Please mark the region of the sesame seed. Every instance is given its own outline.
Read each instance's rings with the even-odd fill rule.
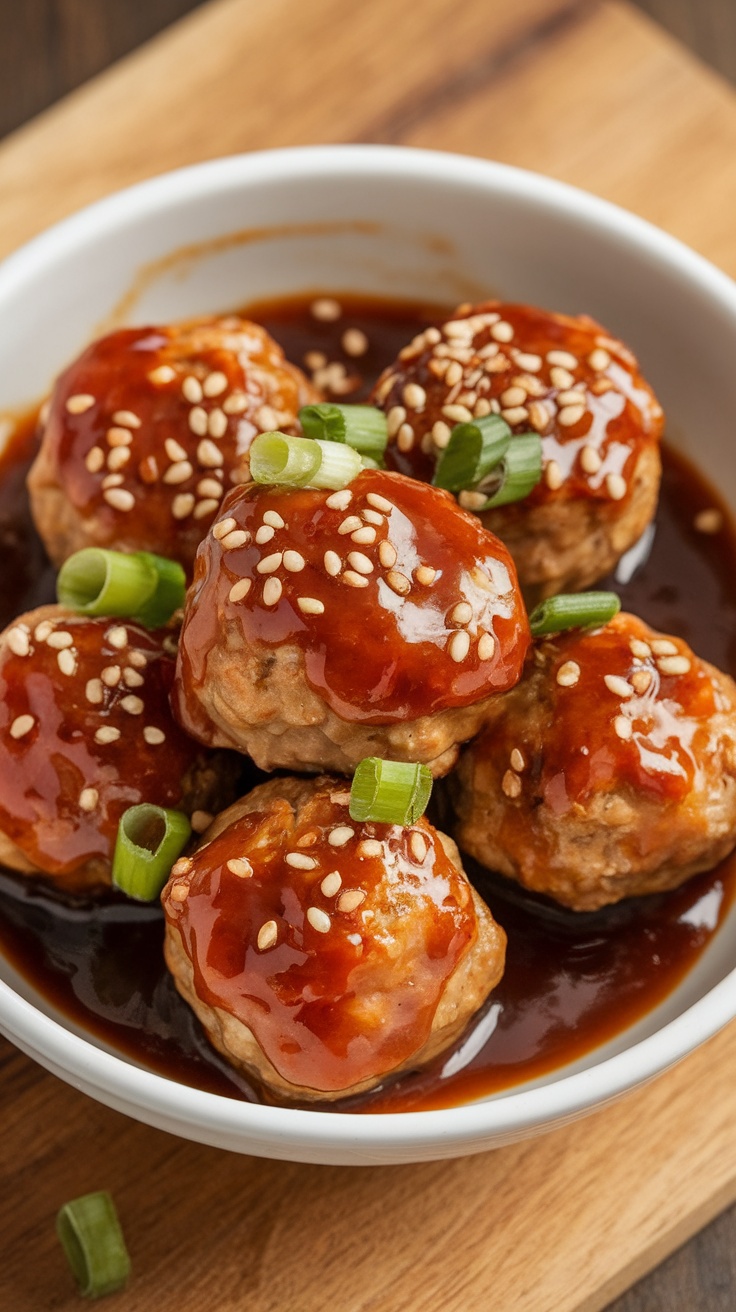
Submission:
[[[573,387],[575,380],[574,375],[569,372],[569,370],[558,365],[554,367],[550,370],[550,379],[552,384],[555,388],[564,390]]]
[[[560,488],[564,480],[558,461],[551,460],[546,463],[544,474],[544,479],[547,486],[550,490],[556,490]]]
[[[463,367],[457,360],[451,360],[444,371],[445,381],[448,387],[452,387],[461,382],[463,375]]]
[[[588,357],[588,364],[595,370],[599,372],[604,370],[611,364],[611,358],[608,352],[601,348],[596,348]]]
[[[157,367],[148,373],[148,379],[156,385],[162,385],[172,381],[176,377],[176,373],[174,369],[167,365],[162,365]]]
[[[117,471],[123,468],[126,463],[130,460],[131,454],[130,450],[125,447],[120,447],[112,450],[107,457],[107,468],[112,471]]]
[[[220,371],[211,371],[204,380],[202,385],[202,389],[204,396],[210,398],[215,397],[223,393],[228,388],[228,380],[226,375]]]
[[[437,449],[443,449],[448,445],[451,434],[451,429],[444,421],[439,420],[434,423],[431,432],[432,439]]]
[[[397,557],[397,552],[393,544],[386,540],[379,543],[378,553],[380,562],[383,567],[389,569],[396,563]]]
[[[256,531],[255,538],[255,542],[260,545],[262,545],[271,540],[275,534],[274,528],[270,525],[264,524]]]
[[[222,453],[210,438],[205,438],[198,444],[196,453],[199,464],[205,468],[216,468],[222,465],[223,461]]]
[[[293,868],[304,870],[310,870],[315,868],[318,864],[315,858],[311,857],[300,852],[292,852],[287,853],[285,857],[285,862]]]
[[[120,704],[122,708],[129,714],[134,715],[138,715],[142,713],[144,709],[144,704],[141,698],[133,694],[129,694],[122,698]]]
[[[180,876],[189,874],[193,867],[193,860],[189,857],[180,857],[172,867],[171,874],[175,876]]]
[[[342,347],[346,354],[355,358],[363,355],[369,350],[369,341],[366,335],[360,329],[354,328],[349,328],[343,334],[341,340]]]
[[[339,555],[331,550],[324,552],[324,565],[328,574],[334,577],[340,573],[342,568],[342,561]]]
[[[324,297],[314,300],[310,307],[310,314],[316,319],[323,322],[333,322],[340,318],[342,314],[342,308],[340,304],[335,298]]]
[[[77,415],[85,412],[95,404],[95,397],[89,394],[80,393],[70,396],[66,402],[66,410],[71,414]]]
[[[325,607],[323,603],[318,599],[309,597],[299,597],[296,604],[302,613],[307,614],[319,615],[324,613]]]
[[[499,398],[502,406],[508,408],[512,408],[518,406],[523,406],[527,398],[526,390],[522,387],[516,386],[511,386],[504,391]]]
[[[263,951],[267,950],[276,944],[278,936],[278,927],[275,920],[269,920],[262,925],[258,933],[257,940],[257,944],[258,950]]]
[[[161,745],[165,740],[165,733],[158,727],[150,725],[146,725],[143,729],[143,736],[145,741],[150,745]]]
[[[248,395],[241,391],[235,391],[225,398],[222,404],[223,411],[227,414],[242,414],[248,409],[249,403]]]
[[[6,636],[7,646],[13,654],[19,657],[24,657],[28,655],[30,651],[30,636],[26,630],[16,626],[10,629]]]
[[[418,384],[410,382],[403,388],[402,397],[405,405],[410,409],[419,410],[423,409],[426,403],[427,398],[425,389]]]
[[[85,465],[88,471],[92,473],[96,473],[100,471],[105,463],[105,452],[98,446],[93,446],[87,454],[85,458]]]
[[[600,469],[602,462],[601,458],[597,450],[592,446],[587,444],[581,448],[580,457],[580,463],[583,471],[589,474],[594,474]]]
[[[556,679],[557,684],[564,687],[571,687],[576,685],[580,677],[580,666],[574,661],[567,661],[561,666],[557,672]]]
[[[185,882],[180,882],[173,885],[169,893],[169,901],[179,904],[187,900],[189,893],[189,887]],[[176,867],[176,866],[172,868],[172,874]]]
[[[560,407],[566,407],[578,405],[586,406],[586,398],[585,393],[575,389],[558,392],[557,402]]]
[[[360,889],[350,889],[344,891],[340,896],[337,902],[337,909],[341,912],[351,912],[357,909],[365,900],[367,895],[365,891]]]
[[[659,671],[666,675],[679,675],[687,673],[691,667],[691,661],[685,656],[679,655],[659,657],[657,664]]]
[[[363,553],[359,551],[351,551],[348,555],[347,559],[352,568],[361,574],[368,575],[372,573],[374,569],[372,561]]]
[[[127,512],[132,509],[135,503],[135,499],[132,493],[125,489],[119,487],[107,488],[103,493],[103,497],[108,504],[113,508],[122,512]]]
[[[526,406],[520,406],[502,410],[502,416],[508,424],[512,425],[520,423],[524,421],[528,418],[528,410]]]
[[[399,450],[403,452],[407,452],[411,450],[414,444],[415,436],[414,430],[409,423],[405,423],[399,428],[396,439]]]
[[[693,523],[696,531],[706,534],[714,534],[719,532],[723,526],[724,520],[722,512],[716,508],[710,508],[700,511],[695,517]]]
[[[253,868],[251,862],[245,858],[231,858],[226,863],[226,868],[233,874],[240,878],[247,878],[252,876],[253,872]]]
[[[312,906],[306,911],[306,918],[313,929],[320,933],[328,933],[331,927],[331,920],[329,916],[326,912],[319,908]]]
[[[510,755],[510,762],[512,769],[518,773],[522,772],[525,768],[526,764],[524,756],[518,748],[514,748]]]
[[[29,714],[24,714],[15,718],[10,726],[9,732],[11,737],[17,740],[27,735],[33,728],[36,722],[34,717]]]
[[[651,656],[652,652],[649,644],[635,637],[629,638],[629,646],[633,655],[641,659],[645,659]]]
[[[406,409],[401,405],[391,406],[386,416],[387,428],[387,434],[389,438],[393,438],[398,432],[401,426],[406,419],[407,415]]]
[[[367,525],[358,529],[351,533],[351,540],[357,544],[362,545],[370,545],[374,543],[376,539],[376,529],[369,525]]]
[[[359,858],[371,858],[380,857],[383,852],[383,845],[379,840],[373,839],[365,839],[360,842],[356,851]]]
[[[492,325],[490,331],[492,336],[496,341],[505,343],[512,340],[514,333],[512,326],[507,322],[502,320]]]
[[[250,590],[252,583],[250,578],[245,578],[236,582],[231,588],[229,594],[229,601],[235,603],[243,600]]]
[[[76,673],[77,667],[77,661],[75,656],[71,650],[66,649],[59,652],[57,656],[57,662],[60,672],[66,676],[71,677]]]
[[[333,493],[327,498],[325,503],[328,508],[341,511],[346,509],[352,501],[352,492],[347,488],[343,488]]]
[[[167,455],[172,462],[181,461],[186,459],[187,455],[186,451],[179,442],[172,438],[167,438],[164,444],[164,447]]]
[[[343,847],[354,835],[354,829],[349,826],[337,826],[331,830],[328,836],[328,843],[334,847]]]
[[[475,565],[471,571],[471,578],[476,585],[483,590],[489,593],[495,593],[496,589],[494,584],[488,573]]]
[[[163,476],[164,483],[171,485],[176,485],[182,483],[192,476],[193,472],[193,468],[191,464],[188,460],[179,460],[169,466]]]
[[[467,656],[470,649],[470,636],[465,630],[453,632],[449,640],[447,646],[447,650],[452,660],[457,663],[462,662]]]
[[[368,579],[355,571],[347,569],[342,576],[343,581],[350,586],[356,588],[363,588],[368,586]]]
[[[462,508],[473,511],[478,511],[482,509],[487,499],[486,495],[475,491],[463,490],[458,494],[458,502]]]
[[[394,509],[394,504],[379,494],[373,492],[369,492],[366,497],[367,502],[378,511],[388,514]]]
[[[219,500],[222,495],[223,489],[221,484],[217,478],[210,477],[206,477],[199,480],[196,488],[197,494],[201,497],[217,498]]]
[[[145,667],[147,663],[147,659],[144,653],[134,650],[128,653],[127,658],[130,664],[139,668]],[[126,646],[125,642],[119,645]],[[125,634],[125,629],[121,631]]]
[[[78,801],[79,808],[83,811],[88,812],[94,811],[97,806],[99,799],[99,794],[96,788],[88,787],[83,789],[80,793]]]
[[[174,497],[171,507],[173,519],[180,520],[186,518],[193,510],[195,503],[195,498],[193,494],[189,493],[182,493]]]
[[[216,512],[219,507],[220,501],[220,497],[215,498],[207,498],[197,503],[194,510],[194,519],[200,519],[210,516]]]
[[[220,408],[214,408],[211,412],[208,419],[208,431],[210,436],[214,438],[221,438],[226,434],[228,423],[228,419],[226,413]]]
[[[421,832],[415,830],[411,832],[409,843],[411,854],[416,862],[422,863],[426,858],[429,846],[425,837]]]
[[[117,410],[112,416],[114,424],[126,426],[133,429],[139,429],[141,426],[141,420],[136,414],[129,410]]]
[[[571,427],[578,423],[583,417],[585,413],[585,405],[574,405],[562,408],[558,413],[557,421],[561,427]]]
[[[154,456],[150,455],[140,461],[138,465],[138,470],[139,476],[144,483],[149,484],[155,483],[159,477],[159,472],[157,460]]]
[[[382,526],[385,521],[384,516],[372,509],[365,509],[361,511],[362,518],[368,523],[375,526]]]
[[[520,368],[534,373],[541,369],[543,361],[541,356],[533,353],[517,352],[515,356],[516,361]]]
[[[626,495],[627,489],[627,485],[623,476],[617,473],[609,473],[606,478],[606,488],[611,499],[615,501],[620,501]]]
[[[455,605],[450,614],[450,622],[462,625],[469,623],[473,616],[473,609],[469,602],[465,601],[461,601]]]
[[[270,509],[265,511],[263,518],[263,523],[275,529],[283,529],[285,526],[285,522],[280,514],[274,510]]]
[[[203,833],[213,821],[213,815],[207,811],[197,809],[191,814],[190,821],[193,831],[197,833]]]
[[[94,738],[95,742],[101,745],[108,745],[118,740],[121,737],[120,730],[112,726],[104,725],[95,732]]]
[[[290,572],[295,573],[301,572],[305,567],[306,562],[303,556],[296,550],[288,549],[283,552],[283,564],[285,569]]]
[[[391,589],[399,595],[406,596],[411,590],[411,581],[401,572],[391,569],[386,576],[386,580]]]
[[[573,369],[577,366],[578,362],[577,358],[570,353],[562,350],[552,350],[547,353],[546,359],[550,365],[557,365],[569,369]]]
[[[442,413],[445,418],[450,420],[454,423],[470,422],[473,416],[470,410],[464,405],[449,404],[442,407]]]
[[[70,647],[74,644],[72,634],[64,630],[57,630],[50,633],[46,640],[49,647],[59,650]]]
[[[431,567],[425,565],[421,565],[415,570],[414,575],[415,580],[422,586],[431,586],[437,575],[437,571]],[[379,547],[379,558],[381,553]]]
[[[272,576],[267,579],[264,585],[263,592],[263,603],[267,606],[272,606],[278,604],[282,596],[283,586],[280,579]]]
[[[235,529],[221,539],[221,547],[225,550],[229,550],[238,549],[246,545],[250,540],[250,534],[245,530],[241,530]],[[281,553],[277,553],[279,558],[278,563],[272,567],[277,568],[281,558]],[[269,572],[260,568],[264,562],[260,562],[258,569],[262,572]],[[273,556],[267,559],[272,560]]]
[[[208,415],[206,410],[200,406],[194,406],[190,411],[188,417],[188,424],[191,431],[196,435],[200,437],[205,437],[208,432]]]
[[[105,637],[110,646],[118,650],[123,650],[128,644],[129,638],[127,630],[125,626],[120,625],[111,627],[106,633]],[[130,660],[135,663],[134,657],[139,654],[139,659],[142,654],[131,653]],[[142,663],[145,663],[145,657],[142,657]]]
[[[620,698],[625,700],[631,697],[633,693],[633,689],[626,679],[620,676],[614,675],[604,675],[604,682],[608,690]]]
[[[496,645],[494,636],[488,632],[484,632],[480,637],[478,643],[478,656],[481,661],[485,661],[491,659],[495,652]]]
[[[325,897],[331,897],[336,895],[340,890],[342,883],[342,877],[338,871],[334,871],[327,874],[320,884],[321,891]]]
[[[229,517],[215,524],[212,528],[212,533],[216,540],[221,540],[238,527],[235,518]]]
[[[653,677],[651,669],[640,669],[634,671],[630,677],[630,681],[637,693],[641,694],[646,692],[650,686]]]
[[[201,401],[203,396],[203,392],[202,387],[198,379],[192,375],[189,375],[183,379],[182,388],[182,392],[186,400],[195,405]]]
[[[123,475],[121,474],[112,473],[105,476],[101,485],[103,489],[115,488],[121,486],[124,481]]]
[[[511,799],[515,799],[519,797],[521,793],[522,787],[521,781],[518,775],[512,770],[507,770],[504,774],[501,784],[502,790],[507,797]]]
[[[269,574],[273,573],[281,566],[283,558],[283,551],[278,551],[263,558],[259,561],[256,567],[258,573],[265,574]],[[228,545],[231,538],[241,536],[237,533],[233,533],[223,540],[223,546]],[[242,545],[239,541],[236,545]]]
[[[613,722],[614,730],[617,736],[623,741],[627,741],[631,739],[633,734],[633,730],[631,722],[626,716],[616,716]]]
[[[360,519],[355,515],[350,515],[338,526],[338,534],[343,535],[355,532],[363,527]]]

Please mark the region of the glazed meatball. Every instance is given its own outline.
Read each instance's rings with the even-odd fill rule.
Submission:
[[[630,351],[587,316],[572,317],[525,306],[491,302],[474,307],[462,305],[452,320],[422,332],[377,381],[373,400],[388,413],[390,466],[430,482],[454,424],[499,412],[515,433],[535,431],[542,437],[543,480],[524,501],[480,513],[484,524],[502,538],[513,556],[522,586],[531,602],[564,590],[583,589],[610,571],[623,553],[638,539],[655,512],[660,478],[659,440],[663,425],[663,412]],[[469,490],[458,497],[467,509],[478,509],[487,497]]]
[[[362,758],[372,755],[429,763],[437,775],[453,765],[459,744],[479,730],[491,699],[518,680],[530,635],[511,559],[503,546],[445,493],[396,474],[364,470],[349,487],[336,492],[251,485],[231,492],[198,555],[180,639],[174,709],[184,727],[206,745],[238,748],[263,768],[351,771]]]
[[[170,715],[168,700],[176,666],[165,635],[150,632],[133,622],[81,617],[59,606],[46,606],[21,616],[0,635],[0,862],[24,873],[43,873],[67,891],[79,892],[110,883],[110,872],[119,819],[127,807],[143,802],[210,814],[233,796],[234,768],[229,754],[209,754],[185,735]]]
[[[372,1088],[388,1076],[425,1063],[456,1040],[503,974],[505,935],[465,878],[455,844],[422,819],[410,827],[351,821],[344,781],[322,777],[316,780],[288,778],[266,782],[218,817],[195,856],[177,862],[162,897],[166,920],[165,957],[178,989],[203,1024],[212,1043],[236,1067],[254,1076],[282,1099],[334,1099]]]
[[[236,317],[197,320],[178,325],[124,329],[94,342],[59,378],[44,413],[41,449],[28,478],[33,515],[52,561],[59,566],[72,552],[89,545],[157,552],[191,567],[197,547],[217,511],[224,492],[235,482],[248,480],[246,453],[257,432],[277,428],[295,431],[298,409],[320,396],[300,371],[286,361],[280,348],[262,327]]]
[[[488,866],[576,910],[592,910],[625,897],[673,888],[724,858],[736,843],[736,686],[733,680],[693,654],[682,640],[658,634],[632,615],[621,614],[600,630],[562,635],[537,647],[517,688],[495,701],[486,730],[465,752],[452,788],[458,819],[456,836],[461,848]]]

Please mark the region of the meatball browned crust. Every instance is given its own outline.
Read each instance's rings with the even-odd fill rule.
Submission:
[[[499,412],[515,433],[538,431],[543,443],[543,480],[525,501],[479,513],[486,526],[501,537],[512,553],[523,589],[533,601],[566,590],[583,589],[610,571],[623,553],[637,540],[655,512],[660,478],[659,441],[663,425],[662,410],[630,350],[587,316],[572,317],[526,306],[493,302],[459,308],[452,320],[423,331],[382,375],[373,391],[374,399],[387,413],[390,439],[389,460],[401,472],[430,481],[454,424]],[[476,510],[486,499],[480,492],[460,492],[460,504]]]
[[[95,341],[58,379],[46,409],[41,448],[28,480],[35,523],[53,562],[59,566],[72,552],[89,545],[157,552],[191,566],[197,548],[230,485],[248,478],[246,454],[255,434],[275,428],[296,431],[299,407],[321,398],[302,372],[285,360],[282,350],[260,325],[231,316],[190,321],[176,325],[124,329]]]
[[[264,783],[217,818],[197,853],[176,863],[162,897],[166,920],[165,957],[180,993],[195,1011],[214,1046],[236,1067],[254,1076],[281,1099],[334,1099],[371,1089],[387,1077],[425,1063],[456,1040],[503,974],[505,935],[465,878],[455,844],[422,819],[409,827],[351,821],[345,781],[324,777],[313,780],[287,778]]]
[[[369,754],[428,763],[438,775],[453,765],[459,744],[479,730],[491,698],[518,680],[530,635],[511,560],[503,545],[445,493],[396,474],[365,470],[346,488],[336,492],[251,485],[231,492],[198,555],[180,639],[174,709],[184,727],[206,745],[234,747],[249,754],[262,769],[349,770]]]
[[[59,606],[45,606],[20,616],[0,636],[0,862],[24,873],[43,873],[59,887],[76,893],[110,883],[111,864],[120,817],[126,808],[143,802],[195,812],[216,810],[234,796],[235,766],[230,754],[206,752],[180,729],[171,716],[168,700],[176,666],[165,633],[152,633],[132,621],[84,618]]]
[[[458,819],[456,836],[461,848],[488,866],[576,910],[592,910],[626,897],[674,888],[695,873],[709,869],[728,854],[736,842],[736,683],[693,653],[681,639],[658,634],[634,616],[622,613],[600,630],[562,635],[537,646],[519,685],[494,703],[486,730],[465,752],[451,787]]]

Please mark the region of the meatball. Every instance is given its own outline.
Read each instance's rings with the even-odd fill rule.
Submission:
[[[351,771],[362,758],[373,755],[428,763],[438,775],[455,763],[458,744],[479,731],[491,699],[519,678],[530,635],[511,559],[502,544],[443,492],[393,473],[363,470],[349,487],[336,492],[256,486],[232,490],[199,552],[182,626],[173,707],[183,727],[206,745],[238,748],[263,768]]]
[[[559,636],[538,646],[518,687],[495,701],[486,730],[465,752],[452,787],[458,822],[455,834],[462,849],[486,865],[576,910],[592,910],[629,896],[671,889],[726,857],[736,842],[736,683],[693,653],[681,639],[660,635],[632,615],[621,614],[602,629]]]
[[[264,783],[217,818],[195,856],[177,861],[162,897],[166,920],[165,957],[177,987],[203,1024],[212,1043],[236,1067],[254,1076],[282,1099],[333,1099],[364,1091],[402,1070],[424,1064],[456,1040],[503,974],[506,937],[465,877],[455,845],[423,818],[410,827],[351,821],[344,781],[323,777],[312,781],[292,777]]]
[[[89,545],[155,552],[181,561],[188,568],[228,486],[248,479],[246,453],[256,433],[276,428],[295,431],[298,408],[320,397],[302,373],[284,359],[283,352],[262,327],[237,317],[201,319],[177,325],[123,329],[95,342],[59,377],[45,411],[41,447],[28,479],[34,520],[52,561],[59,566],[72,552]]]
[[[655,512],[660,478],[659,440],[663,425],[663,412],[630,351],[587,316],[572,317],[525,306],[490,302],[475,307],[461,306],[452,320],[422,332],[381,376],[374,390],[374,401],[387,412],[390,439],[389,460],[401,472],[430,481],[454,424],[499,412],[515,433],[537,431],[542,438],[543,480],[524,501],[480,513],[484,524],[504,540],[515,562],[522,587],[532,602],[564,590],[583,589],[610,571],[623,553],[637,540]],[[480,492],[466,491],[458,499],[467,509],[478,509],[486,498]]]
[[[144,802],[196,812],[211,812],[233,797],[234,769],[230,755],[208,753],[186,736],[171,717],[168,700],[176,666],[165,635],[148,632],[136,623],[81,617],[59,606],[46,606],[20,616],[0,636],[0,862],[24,873],[43,873],[67,891],[80,892],[110,883],[111,864],[120,816],[127,807]]]

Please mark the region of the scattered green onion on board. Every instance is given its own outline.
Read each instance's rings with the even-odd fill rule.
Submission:
[[[538,433],[525,433],[514,436],[508,424],[500,415],[490,415],[474,421],[455,425],[437,466],[433,480],[434,485],[456,493],[463,491],[489,492],[486,501],[476,509],[483,510],[500,506],[525,498],[542,478],[542,444]]]
[[[304,436],[310,439],[345,443],[380,466],[388,438],[386,415],[376,407],[365,405],[341,405],[333,403],[322,403],[303,407],[299,412],[299,419]]]
[[[113,859],[112,883],[130,897],[138,901],[151,902],[157,898],[168,878],[172,866],[181,853],[191,834],[191,824],[186,815],[178,811],[148,804],[139,804],[126,810],[120,820]]]
[[[76,552],[63,564],[57,579],[57,596],[59,603],[79,613],[92,616],[124,617],[138,620],[149,628],[162,627],[185,602],[186,578],[183,568],[178,562],[146,552],[126,553],[92,546]]]
[[[411,825],[424,813],[430,797],[433,782],[430,768],[425,765],[387,760],[372,757],[361,760],[356,769],[351,788],[349,812],[354,821],[374,821],[399,825]]]
[[[586,628],[605,624],[621,610],[621,601],[616,593],[591,591],[577,594],[559,594],[540,603],[530,614],[529,620],[532,636],[536,637],[573,628]]]
[[[360,454],[347,444],[335,441],[325,441],[293,436],[274,431],[260,434],[254,439],[249,452],[251,477],[259,484],[320,488],[338,490],[348,485],[363,468]]]
[[[82,1196],[66,1203],[59,1210],[56,1220],[56,1232],[82,1295],[95,1298],[119,1291],[126,1285],[131,1269],[131,1264],[113,1200],[108,1192],[102,1191]]]

